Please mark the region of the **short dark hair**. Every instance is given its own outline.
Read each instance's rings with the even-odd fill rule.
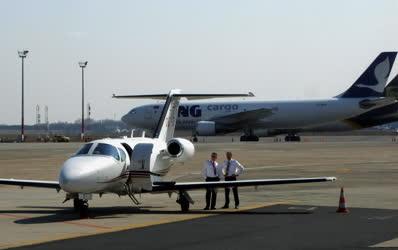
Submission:
[[[217,153],[216,152],[212,152],[211,155],[212,156],[217,156]]]

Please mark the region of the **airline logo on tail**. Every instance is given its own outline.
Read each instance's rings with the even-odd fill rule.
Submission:
[[[374,75],[376,84],[374,85],[362,84],[358,84],[355,86],[362,88],[367,88],[379,93],[383,93],[385,84],[387,81],[391,68],[392,68],[388,57],[386,57],[385,60],[380,63],[375,67],[374,71]]]
[[[382,97],[384,92],[384,88],[386,84],[391,70],[397,54],[397,52],[384,52],[379,54],[376,58],[364,72],[360,76],[350,88],[338,97],[349,98],[357,98],[378,97]]]

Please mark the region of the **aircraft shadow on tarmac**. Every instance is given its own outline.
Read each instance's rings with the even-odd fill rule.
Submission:
[[[243,210],[236,210],[232,209],[226,210],[213,210],[209,211],[199,210],[191,210],[186,213],[176,210],[156,210],[164,207],[145,206],[131,207],[126,206],[106,207],[96,207],[90,208],[89,217],[91,219],[125,218],[128,215],[136,214],[171,215],[196,214],[198,215],[202,214],[219,215],[254,215],[252,216],[261,215],[304,215],[311,214],[315,211],[301,210],[280,210],[278,205],[266,207],[269,208],[265,211],[257,209]],[[79,215],[70,207],[33,206],[22,206],[18,208],[24,208],[26,209],[4,210],[0,210],[0,214],[13,214],[18,219],[13,222],[19,224],[35,224],[52,223],[72,221],[80,219]],[[271,210],[274,206],[275,210]]]

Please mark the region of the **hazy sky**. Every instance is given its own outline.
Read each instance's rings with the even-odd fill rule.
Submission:
[[[348,0],[335,1],[304,0],[298,1],[233,1],[229,0],[173,1],[80,1],[31,1],[5,0],[0,2],[0,112],[0,124],[16,124],[20,122],[21,65],[16,51],[26,48],[30,51],[26,60],[25,105],[26,123],[34,124],[36,104],[49,106],[50,121],[73,121],[81,116],[81,73],[77,62],[83,59],[88,61],[86,72],[86,100],[92,104],[92,117],[98,119],[120,117],[134,106],[144,101],[118,100],[110,98],[112,93],[127,94],[167,92],[171,88],[180,88],[188,92],[253,92],[261,99],[293,99],[328,97],[338,94],[348,88],[379,52],[387,50],[398,50],[398,1]]]

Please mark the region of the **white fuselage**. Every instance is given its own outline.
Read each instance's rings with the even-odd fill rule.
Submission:
[[[282,129],[303,128],[349,118],[358,115],[371,109],[362,108],[359,104],[362,101],[369,98],[332,98],[328,99],[295,101],[248,101],[226,102],[182,102],[180,106],[176,129],[185,130],[194,130],[198,121],[210,121],[214,118],[252,110],[262,109],[268,109],[273,110],[271,114],[252,123],[247,125],[251,128]],[[135,108],[121,119],[132,127],[150,129],[154,127],[160,115],[163,104],[153,104],[149,105],[145,105]]]

